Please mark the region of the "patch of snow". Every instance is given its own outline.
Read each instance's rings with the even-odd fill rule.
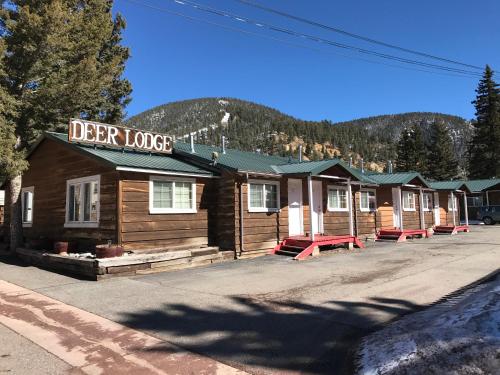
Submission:
[[[461,296],[429,308],[421,312],[409,315],[380,331],[376,332],[365,339],[359,351],[360,360],[358,374],[369,375],[401,374],[405,373],[448,374],[454,373],[487,374],[499,373],[500,365],[500,276],[495,281],[481,285],[465,293]]]

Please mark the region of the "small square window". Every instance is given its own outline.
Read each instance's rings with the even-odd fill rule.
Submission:
[[[254,180],[249,182],[248,187],[248,207],[250,212],[271,212],[279,210],[279,182],[271,181],[264,181]]]
[[[65,227],[98,227],[99,223],[100,195],[100,177],[98,174],[97,176],[93,176],[70,180],[67,181],[66,204],[66,218]]]
[[[360,192],[360,210],[365,212],[374,211],[376,210],[376,196],[375,191],[371,190],[368,190],[364,191],[364,190]]]
[[[340,187],[328,186],[328,211],[348,211],[348,192],[346,187]]]
[[[415,193],[413,192],[404,191],[403,194],[403,210],[406,211],[415,211]]]
[[[157,214],[180,213],[196,213],[196,183],[194,179],[189,179],[173,177],[162,177],[152,176],[150,179],[150,214]]]

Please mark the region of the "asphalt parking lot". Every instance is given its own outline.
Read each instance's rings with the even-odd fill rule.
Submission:
[[[370,243],[366,249],[333,253],[299,262],[280,256],[270,256],[166,273],[96,282],[84,281],[7,261],[0,263],[0,278],[160,338],[184,348],[252,373],[352,373],[352,350],[360,338],[399,316],[422,308],[498,270],[500,263],[500,227],[473,226],[471,233],[414,240],[402,244],[386,243]]]

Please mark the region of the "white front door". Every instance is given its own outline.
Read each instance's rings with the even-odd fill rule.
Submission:
[[[302,180],[298,179],[288,179],[288,195],[289,235],[294,236],[303,234],[303,225],[302,192]]]
[[[434,216],[434,221],[435,225],[440,225],[440,216],[439,197],[439,193],[435,192],[434,195],[434,210],[433,208]]]
[[[322,181],[312,180],[312,193],[313,199],[312,210],[312,225],[313,233],[317,234],[318,233],[323,233],[323,208],[322,185]]]
[[[401,216],[401,209],[400,204],[401,200],[400,193],[400,189],[398,188],[392,188],[393,213],[393,223],[395,228],[400,228],[401,226],[400,218]]]

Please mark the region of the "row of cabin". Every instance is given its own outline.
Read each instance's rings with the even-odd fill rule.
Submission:
[[[465,183],[430,183],[417,173],[362,173],[337,159],[301,162],[288,158],[177,142],[171,155],[159,154],[68,142],[67,134],[47,132],[35,145],[28,157],[30,167],[22,177],[22,203],[23,233],[26,241],[69,241],[77,251],[88,251],[96,244],[111,242],[123,245],[128,250],[174,249],[190,247],[218,246],[222,250],[232,250],[238,258],[265,254],[286,237],[312,234],[340,235],[351,234],[363,239],[372,238],[381,228],[427,229],[437,225],[459,224],[461,203],[470,190]]]

